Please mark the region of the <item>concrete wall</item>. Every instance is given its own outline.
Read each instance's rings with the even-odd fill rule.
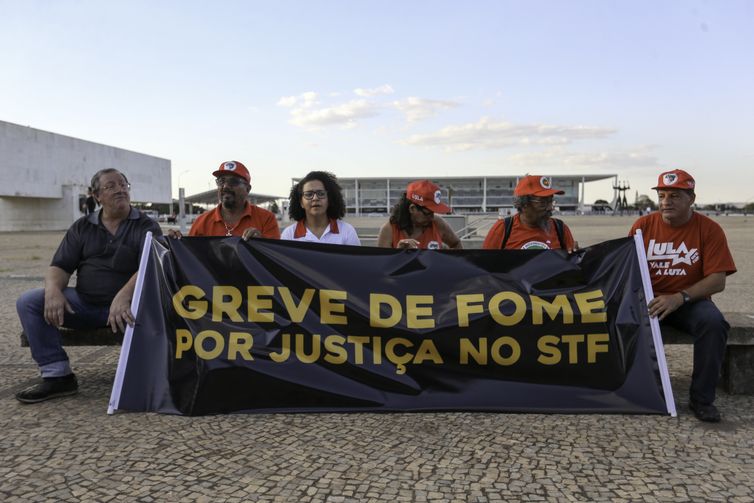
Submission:
[[[171,164],[169,160],[0,121],[0,231],[32,229],[39,230],[62,230],[82,215],[79,211],[79,196],[84,195],[94,173],[103,168],[115,168],[126,174],[132,186],[131,197],[133,201],[163,203],[171,203]]]

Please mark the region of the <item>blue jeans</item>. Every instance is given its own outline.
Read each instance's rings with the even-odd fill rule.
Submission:
[[[694,339],[693,371],[690,392],[691,400],[704,404],[712,404],[715,399],[716,388],[725,354],[729,325],[715,304],[709,300],[701,300],[696,302],[685,304],[667,317],[662,323],[669,325],[692,335]]]
[[[40,288],[28,291],[21,295],[17,301],[17,310],[21,324],[29,342],[32,356],[39,367],[42,377],[57,377],[67,375],[72,373],[67,355],[62,346],[60,333],[57,328],[47,323],[44,318],[44,289]],[[74,288],[65,287],[62,292],[73,309],[74,314],[65,312],[63,326],[67,328],[80,329],[97,328],[106,326],[109,312],[109,306],[98,306],[90,304],[82,300]]]

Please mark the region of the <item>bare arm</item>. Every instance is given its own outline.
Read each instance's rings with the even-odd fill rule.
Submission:
[[[377,243],[378,247],[392,248],[392,227],[390,223],[386,222],[380,229],[378,236]]]
[[[45,284],[44,319],[49,324],[58,327],[63,325],[65,312],[73,313],[74,311],[61,291],[67,286],[71,275],[64,270],[56,266],[50,266],[45,275]]]
[[[453,230],[452,230],[447,222],[441,218],[435,220],[438,225],[441,236],[444,244],[446,244],[449,248],[454,249],[462,249],[462,243]]]
[[[693,285],[685,289],[692,301],[702,299],[719,292],[723,291],[725,287],[726,277],[726,272],[719,272],[708,275]],[[662,320],[683,305],[683,295],[679,292],[668,295],[661,295],[653,299],[648,305],[650,316],[657,316]]]
[[[119,330],[124,333],[127,324],[133,326],[134,322],[134,318],[130,308],[131,302],[135,288],[136,280],[138,272],[133,274],[129,280],[118,292],[111,303],[107,322],[114,334]]]

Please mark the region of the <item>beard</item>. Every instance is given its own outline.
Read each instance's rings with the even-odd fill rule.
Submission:
[[[224,209],[232,210],[236,209],[244,202],[239,199],[235,193],[229,191],[221,193],[220,197],[220,201]]]

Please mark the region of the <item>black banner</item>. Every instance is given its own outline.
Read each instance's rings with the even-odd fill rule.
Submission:
[[[262,411],[391,411],[458,410],[541,412],[667,413],[634,242],[631,238],[608,241],[570,255],[561,251],[435,250],[397,250],[256,239],[246,242],[236,238],[154,239],[145,259],[136,326],[124,344],[113,396],[115,409],[174,413],[190,415]]]

